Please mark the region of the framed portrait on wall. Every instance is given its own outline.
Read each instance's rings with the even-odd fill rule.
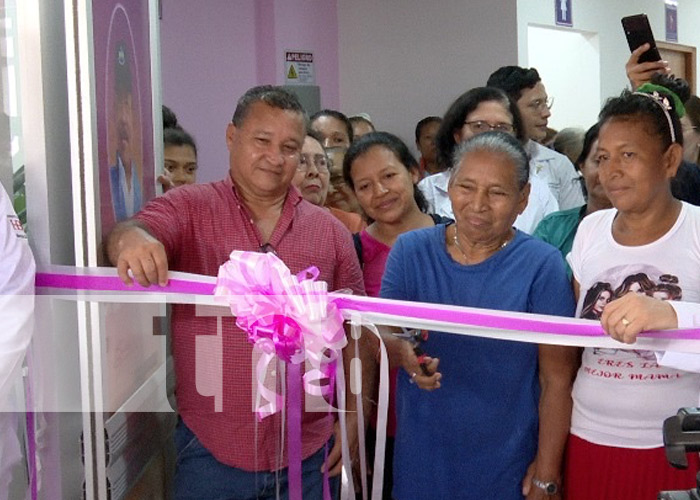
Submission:
[[[157,13],[154,1],[132,0],[89,0],[91,4],[95,105],[96,149],[94,171],[96,198],[96,236],[103,242],[116,224],[131,217],[156,195],[155,180],[162,133],[159,120],[153,120],[161,115],[158,65],[153,63],[157,56]],[[158,304],[107,303],[101,306],[100,327],[103,333],[102,358],[102,397],[108,414],[117,410],[151,377],[164,361],[163,336],[154,335],[154,318],[163,314]]]
[[[140,210],[146,202],[155,196],[153,96],[153,82],[151,70],[151,56],[149,3],[141,0],[92,0],[97,133],[97,144],[101,232],[103,240],[116,223],[127,219]]]

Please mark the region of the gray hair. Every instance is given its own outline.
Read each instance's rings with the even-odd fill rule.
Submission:
[[[308,122],[308,118],[304,109],[296,95],[282,87],[269,85],[264,85],[251,88],[239,99],[232,120],[233,124],[239,128],[248,114],[250,106],[257,102],[263,102],[271,107],[300,114],[303,117],[305,129]]]
[[[493,131],[489,131],[472,137],[458,145],[453,155],[452,166],[450,176],[450,185],[461,167],[463,158],[468,154],[474,152],[486,152],[502,154],[508,157],[513,164],[516,170],[518,188],[523,189],[529,180],[530,167],[529,166],[529,157],[521,144],[516,138],[509,134],[503,132]]]
[[[568,127],[563,129],[557,133],[553,141],[552,146],[554,150],[568,157],[574,165],[583,150],[585,130],[581,128]]]

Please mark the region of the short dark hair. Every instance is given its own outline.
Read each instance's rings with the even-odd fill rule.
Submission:
[[[164,128],[163,135],[164,147],[173,146],[190,146],[194,151],[196,158],[197,154],[197,147],[194,139],[190,134],[180,127],[174,128]]]
[[[295,95],[282,87],[269,85],[264,85],[251,88],[239,99],[231,122],[239,128],[247,116],[251,105],[258,102],[262,102],[270,106],[278,109],[291,111],[300,114],[306,123],[306,112]]]
[[[330,109],[323,109],[311,115],[310,122],[312,123],[318,118],[325,116],[331,117],[343,122],[346,128],[348,136],[350,143],[352,143],[354,139],[352,124],[350,120],[346,115],[339,111]]]
[[[491,74],[487,81],[487,86],[496,87],[507,93],[516,103],[520,98],[524,89],[533,88],[541,79],[538,71],[534,68],[524,68],[517,66],[503,66]]]
[[[580,172],[588,157],[594,144],[598,138],[600,128],[600,124],[596,123],[587,130],[584,136],[583,144],[581,152],[576,160],[574,165],[579,172]],[[579,178],[584,199],[588,199],[588,193],[586,187],[584,178],[581,175]]]
[[[575,166],[579,171],[589,155],[593,145],[598,138],[600,128],[600,124],[596,123],[587,130],[584,136],[583,144],[581,152],[575,162]]]
[[[681,78],[676,78],[675,76],[658,73],[655,73],[651,78],[650,82],[653,84],[662,86],[675,93],[682,103],[684,103],[690,98],[691,94],[690,86],[687,81]]]
[[[354,183],[351,175],[352,165],[355,160],[366,153],[372,148],[377,147],[382,147],[394,153],[404,167],[410,173],[412,169],[418,169],[418,163],[406,145],[399,137],[387,132],[372,132],[362,136],[356,141],[351,143],[344,157],[343,166],[343,176],[347,184],[354,190]],[[414,184],[414,198],[419,208],[423,212],[427,212],[428,204],[420,189]]]
[[[178,123],[177,115],[167,106],[162,104],[162,113],[163,129],[174,128],[181,128]]]
[[[522,190],[529,181],[529,175],[530,171],[528,154],[524,149],[522,143],[511,135],[507,133],[499,131],[489,131],[472,137],[458,146],[454,153],[452,169],[450,177],[450,183],[452,182],[465,155],[474,152],[488,152],[505,155],[512,161],[516,171],[518,188]]]
[[[513,100],[503,91],[494,87],[478,87],[470,90],[458,97],[452,104],[445,114],[435,139],[437,151],[438,164],[444,169],[450,168],[452,164],[452,155],[457,144],[454,138],[454,133],[462,127],[467,116],[471,113],[483,102],[496,101],[501,103],[509,111],[513,118],[513,125],[515,137],[519,140],[524,141],[524,129],[519,109]]]
[[[700,98],[692,94],[689,99],[685,101],[686,115],[692,124],[692,125],[696,127],[700,127]]]
[[[442,118],[438,116],[429,116],[420,120],[417,124],[415,130],[415,140],[417,144],[419,140],[422,132],[424,127],[431,123],[442,123]]]
[[[632,121],[638,120],[645,124],[650,135],[655,136],[661,141],[664,151],[672,144],[671,137],[671,130],[669,126],[669,119],[673,128],[674,142],[683,145],[683,135],[679,117],[675,109],[675,102],[670,94],[662,91],[658,92],[664,100],[663,103],[655,97],[650,94],[643,95],[625,90],[620,96],[608,99],[599,115],[599,122],[601,126],[612,119],[619,118]],[[670,109],[665,111],[665,106],[669,106]]]

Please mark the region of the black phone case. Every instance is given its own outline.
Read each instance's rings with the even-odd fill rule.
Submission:
[[[647,16],[643,14],[622,18],[621,22],[631,51],[633,51],[645,43],[649,43],[651,47],[639,57],[639,62],[652,62],[661,60]]]

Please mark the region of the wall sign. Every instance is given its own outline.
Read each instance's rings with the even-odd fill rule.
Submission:
[[[572,0],[554,0],[555,10],[555,21],[556,25],[562,26],[573,27],[572,16]]]
[[[314,57],[312,51],[285,51],[285,85],[315,85],[315,78]]]

